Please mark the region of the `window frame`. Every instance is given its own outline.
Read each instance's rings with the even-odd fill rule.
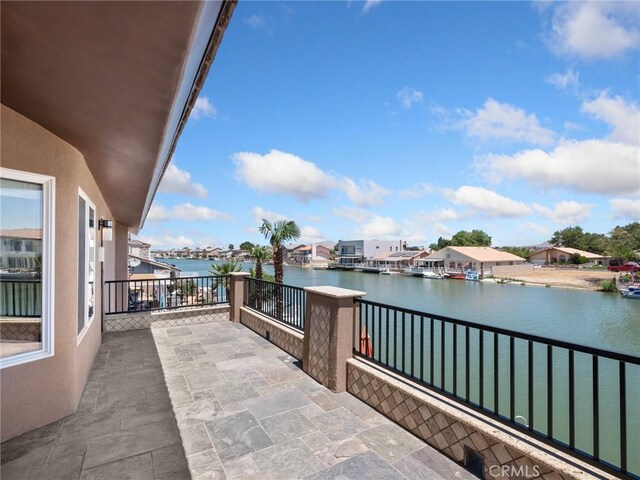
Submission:
[[[12,169],[0,167],[0,177],[13,180],[42,185],[42,227],[43,231],[42,256],[42,270],[41,275],[42,286],[41,349],[15,355],[0,359],[0,369],[11,367],[51,357],[55,355],[55,213],[56,209],[55,198],[56,188],[55,177]]]
[[[86,284],[85,287],[84,309],[83,316],[85,322],[81,331],[77,333],[77,345],[79,345],[88,331],[96,316],[97,284],[97,270],[98,230],[97,226],[98,222],[98,218],[96,206],[87,194],[79,186],[78,191],[78,197],[81,197],[85,202],[86,235],[85,242],[85,271],[84,279]],[[89,307],[88,300],[89,291],[88,287],[89,283],[89,262],[93,260],[94,266],[94,278],[93,282],[94,292],[94,307],[92,316],[88,318],[88,311]],[[94,218],[94,236],[93,259],[90,258],[89,254],[90,248],[89,241],[90,237],[89,232],[89,212],[93,208]],[[76,250],[77,273],[79,273],[79,244]],[[76,319],[76,332],[77,330],[77,317]]]

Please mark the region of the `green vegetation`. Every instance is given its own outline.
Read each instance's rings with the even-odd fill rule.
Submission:
[[[617,290],[615,282],[611,280],[602,280],[600,283],[601,291],[606,292],[616,292]]]
[[[223,276],[227,275],[232,272],[242,272],[243,270],[242,264],[238,261],[234,259],[218,264],[212,264],[209,270],[209,274],[216,276]]]
[[[264,235],[269,242],[273,249],[274,255],[274,261],[275,279],[276,283],[282,283],[283,279],[283,243],[297,240],[301,234],[300,230],[295,221],[289,220],[280,220],[273,223],[265,219],[262,219],[262,224],[259,228],[259,232]]]
[[[252,277],[259,279],[266,279],[263,270],[262,263],[270,258],[272,254],[271,248],[264,246],[254,246],[251,250],[251,256],[255,259],[256,263],[255,271],[255,275],[252,274]]]
[[[578,226],[569,227],[555,232],[549,242],[555,246],[561,246],[583,250],[602,255],[605,255],[614,257],[614,265],[616,260],[620,263],[638,258],[637,252],[640,251],[640,222],[636,222],[623,226],[616,226],[608,235],[584,232],[582,228]]]
[[[499,249],[501,250],[523,258],[528,259],[535,251],[534,249],[527,247],[504,247]]]
[[[586,264],[584,263],[589,263],[589,259],[583,256],[578,253],[573,253],[569,258],[568,264],[569,263],[575,265]]]
[[[252,251],[255,246],[257,246],[248,241],[244,241],[246,242],[241,243],[239,249],[245,251]]]
[[[475,229],[470,231],[458,231],[450,240],[442,237],[439,237],[437,242],[430,245],[430,248],[434,250],[439,250],[448,246],[491,246],[491,238],[485,231]]]

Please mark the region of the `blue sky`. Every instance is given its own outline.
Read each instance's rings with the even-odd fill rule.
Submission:
[[[157,248],[237,245],[246,240],[264,243],[257,231],[262,218],[295,220],[303,230],[302,242],[361,238],[404,239],[411,245],[425,245],[464,229],[481,228],[492,236],[494,245],[532,245],[546,241],[555,230],[578,224],[588,231],[606,233],[616,225],[640,220],[640,66],[639,39],[640,5],[636,2],[607,3],[497,2],[242,2],[237,6],[214,63],[139,237]]]

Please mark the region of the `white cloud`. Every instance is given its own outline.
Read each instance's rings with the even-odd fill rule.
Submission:
[[[437,223],[445,221],[455,221],[467,218],[473,214],[473,212],[468,210],[463,212],[454,210],[449,208],[443,208],[430,212],[422,212],[417,215],[421,222],[428,223]]]
[[[335,216],[341,217],[356,223],[363,223],[370,219],[373,215],[372,213],[366,210],[361,208],[349,207],[343,207],[332,210]]]
[[[488,155],[478,160],[476,165],[490,181],[499,182],[503,179],[523,179],[533,184],[544,188],[555,187],[568,187],[581,192],[603,194],[636,194],[640,189],[638,179],[640,175],[640,148],[623,144],[594,139],[585,141],[565,140],[549,152],[539,149],[524,150],[513,155]]]
[[[216,117],[218,112],[215,106],[211,102],[208,97],[204,96],[199,96],[196,100],[195,104],[192,110],[191,115],[195,120],[205,117]]]
[[[152,205],[147,220],[152,221],[172,220],[185,221],[194,221],[209,220],[213,221],[222,220],[228,220],[232,218],[230,215],[204,206],[196,206],[190,203],[183,203],[170,208],[160,205]]]
[[[421,103],[423,100],[423,93],[420,91],[407,86],[399,91],[396,96],[403,106],[408,109],[412,107],[415,103]]]
[[[232,157],[237,168],[236,174],[239,179],[251,187],[261,191],[284,194],[289,195],[305,203],[315,198],[322,198],[327,194],[328,190],[336,186],[336,178],[324,172],[314,164],[292,154],[276,150],[272,150],[264,155],[248,152],[235,153]]]
[[[439,189],[426,183],[420,183],[420,184],[406,189],[400,190],[398,194],[401,199],[416,199],[421,198],[431,193],[439,191]]]
[[[575,201],[562,201],[555,204],[552,209],[533,203],[533,208],[536,212],[550,219],[558,224],[565,225],[573,225],[583,223],[588,217],[593,207],[591,204],[580,203]]]
[[[363,206],[381,205],[389,192],[371,180],[361,180],[357,182],[348,177],[339,178],[332,174],[324,172],[315,164],[292,154],[276,150],[272,150],[265,155],[249,152],[242,152],[234,154],[232,158],[236,166],[236,177],[249,186],[260,191],[288,195],[304,203],[308,202],[313,199],[323,198],[332,190],[344,192],[356,205]]]
[[[185,247],[196,247],[196,241],[192,238],[185,236],[164,235],[156,236],[151,236],[141,235],[136,239],[151,244],[152,249],[178,248]]]
[[[540,236],[548,238],[552,232],[551,230],[541,225],[531,222],[526,222],[521,226],[521,230],[531,231],[535,233]]]
[[[375,6],[379,5],[383,1],[381,0],[365,0],[362,10],[363,13],[367,13]]]
[[[188,171],[182,170],[171,162],[165,172],[159,187],[159,191],[163,193],[179,193],[201,198],[205,198],[207,195],[207,189],[200,183],[192,182],[191,175]]]
[[[563,2],[558,4],[553,13],[550,47],[558,53],[575,55],[589,59],[602,58],[614,58],[628,51],[638,49],[639,38],[637,25],[639,18],[637,2]]]
[[[609,200],[614,219],[628,219],[635,222],[640,222],[640,197],[635,199],[617,198]]]
[[[505,197],[495,192],[481,187],[467,186],[463,186],[455,190],[447,189],[444,193],[446,198],[456,204],[465,206],[491,217],[519,217],[531,213],[531,208],[525,204]]]
[[[256,224],[261,225],[263,219],[269,220],[271,222],[282,220],[287,220],[286,216],[275,212],[266,210],[259,206],[253,208],[251,212],[253,217]]]
[[[547,83],[554,85],[557,89],[564,90],[570,87],[577,87],[579,83],[579,74],[568,68],[564,74],[555,73],[550,75],[545,79]]]
[[[262,28],[266,26],[266,20],[264,16],[255,14],[248,17],[244,18],[244,22],[248,24],[250,27],[255,29]]]
[[[377,215],[373,215],[370,219],[360,226],[357,233],[362,236],[369,239],[379,239],[397,236],[401,233],[401,228],[392,217],[385,217]]]
[[[384,199],[389,193],[387,190],[381,187],[371,180],[363,180],[358,184],[350,178],[345,178],[343,181],[343,188],[348,197],[358,206],[378,206],[384,204]]]
[[[636,103],[631,101],[628,102],[620,96],[610,97],[607,92],[603,92],[595,99],[583,102],[582,107],[582,111],[590,114],[595,118],[612,126],[613,130],[608,139],[615,142],[621,142],[633,145],[640,145],[640,109]]]
[[[304,244],[311,243],[319,242],[325,238],[322,234],[317,228],[309,226],[300,226],[301,236],[299,242]]]
[[[466,118],[462,120],[460,124],[468,136],[476,138],[484,142],[495,140],[514,142],[524,142],[529,144],[546,146],[552,143],[556,137],[554,131],[541,127],[535,114],[529,114],[522,109],[506,103],[501,103],[489,97],[482,108],[477,109],[475,113],[467,110],[461,111]]]
[[[165,220],[169,218],[169,214],[164,206],[160,205],[152,205],[147,216],[146,220],[150,221],[154,221]]]

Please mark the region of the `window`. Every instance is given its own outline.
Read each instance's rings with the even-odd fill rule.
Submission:
[[[78,206],[78,313],[77,331],[80,341],[95,315],[95,291],[96,241],[96,218],[95,207],[83,191],[79,189]]]
[[[54,288],[53,280],[54,242],[55,178],[8,169],[0,168],[0,291],[0,369],[51,356],[54,352],[53,332],[54,322],[53,296]]]

